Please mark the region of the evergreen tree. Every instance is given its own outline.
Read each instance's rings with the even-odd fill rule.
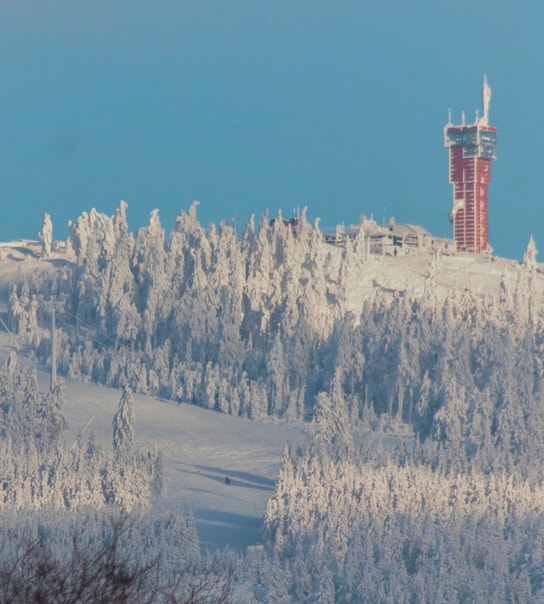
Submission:
[[[112,425],[113,429],[113,446],[114,450],[118,456],[125,456],[131,453],[133,444],[134,430],[134,407],[132,393],[129,387],[125,386],[119,405],[118,409],[113,419]]]
[[[53,389],[46,394],[40,407],[40,421],[43,430],[42,435],[43,440],[46,446],[55,448],[60,441],[63,433],[67,426],[63,411],[65,390],[63,382],[58,380]]]
[[[322,392],[317,396],[313,421],[308,427],[309,445],[317,451],[325,452],[334,459],[342,459],[351,453],[353,444],[342,388],[340,380],[340,374],[336,374],[330,394]]]

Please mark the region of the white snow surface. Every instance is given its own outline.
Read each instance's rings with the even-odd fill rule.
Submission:
[[[363,290],[368,289],[369,285],[387,292],[409,292],[420,296],[424,290],[426,276],[434,257],[428,253],[396,257],[372,255],[363,267],[361,278],[350,284],[351,290],[347,295],[349,308],[357,315],[361,309],[361,302],[364,298]],[[439,257],[438,289],[445,295],[448,290],[456,289],[462,291],[468,289],[477,294],[497,291],[503,274],[513,287],[516,280],[520,265],[517,261],[485,255],[461,253],[453,255]]]

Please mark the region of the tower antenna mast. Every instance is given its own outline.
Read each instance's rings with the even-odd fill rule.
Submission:
[[[490,87],[487,81],[486,75],[484,75],[482,94],[483,114],[481,119],[480,124],[484,126],[488,126],[488,120],[489,106],[491,98],[492,92]]]

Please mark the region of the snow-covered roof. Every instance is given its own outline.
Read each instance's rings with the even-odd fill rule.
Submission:
[[[389,226],[391,231],[396,235],[403,236],[403,237],[412,235],[413,236],[431,236],[430,232],[424,228],[420,226],[406,223],[395,223]]]

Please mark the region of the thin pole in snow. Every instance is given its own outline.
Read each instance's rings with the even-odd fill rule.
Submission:
[[[57,355],[56,346],[56,334],[55,311],[55,307],[56,306],[52,305],[51,314],[51,365],[50,388],[51,392],[55,388],[57,380],[56,371],[57,367],[57,363],[56,359]]]

